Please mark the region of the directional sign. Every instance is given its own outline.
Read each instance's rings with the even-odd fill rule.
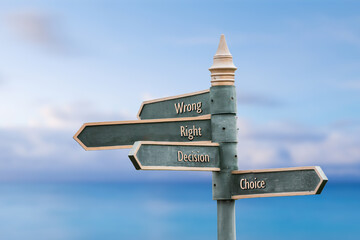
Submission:
[[[129,153],[129,157],[137,170],[182,170],[205,171],[220,171],[219,164],[220,164],[219,149],[219,144],[215,143],[194,143],[172,142],[139,141],[135,143]]]
[[[309,195],[320,194],[327,181],[327,178],[320,167],[316,166],[317,167],[304,167],[286,168],[262,170],[240,171],[233,171],[232,174],[233,179],[232,184],[232,199],[281,196]]]
[[[238,165],[236,116],[237,110],[236,104],[235,73],[236,68],[226,43],[224,35],[221,35],[219,46],[214,58],[213,64],[209,69],[211,73],[211,89],[143,102],[136,117],[140,120],[90,123],[84,123],[73,138],[86,150],[97,150],[127,148],[131,148],[128,156],[137,170],[172,170],[213,171],[213,198],[218,201],[218,239],[236,240],[235,221],[235,199],[263,197],[304,195],[320,194],[328,180],[320,167],[305,167],[259,170],[243,171],[230,171]]]
[[[101,150],[108,149],[131,148],[135,141],[165,141],[188,142],[211,142],[211,115],[204,115],[206,116],[187,118],[164,119],[146,120],[124,121],[92,123],[85,123],[74,136],[74,139],[86,150]]]
[[[191,117],[195,117],[210,114],[210,92],[211,91],[207,90],[186,94],[170,97],[152,100],[143,102],[138,113],[138,119],[149,119],[168,118]]]

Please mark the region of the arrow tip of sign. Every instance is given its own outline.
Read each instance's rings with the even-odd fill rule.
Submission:
[[[320,166],[316,166],[315,169],[317,173],[320,178],[320,182],[318,188],[317,186],[316,194],[320,194],[325,186],[328,180],[327,176],[325,174],[321,168]]]
[[[86,145],[85,147],[85,145],[79,138],[80,133],[83,131],[86,125],[87,124],[83,124],[79,130],[77,131],[73,137],[74,140],[82,147],[87,151],[88,149]]]
[[[135,142],[128,155],[129,158],[133,164],[136,169],[136,170],[140,170],[141,169],[141,165],[139,161],[138,160],[136,155],[142,143],[140,142],[142,141],[137,141],[139,142]]]

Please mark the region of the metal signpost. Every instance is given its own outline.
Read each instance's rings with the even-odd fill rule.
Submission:
[[[213,64],[210,68],[211,76],[211,89],[182,95],[143,102],[137,116],[141,120],[92,123],[85,123],[75,135],[74,139],[86,150],[96,150],[130,148],[129,158],[137,170],[174,170],[197,171],[213,171],[212,183],[213,199],[217,200],[218,230],[218,240],[236,240],[235,213],[235,200],[246,198],[320,194],[328,179],[320,167],[303,167],[244,171],[238,171],[236,112],[236,90],[234,85],[236,68],[233,63],[232,57],[227,46],[224,35],[221,35],[219,46],[214,58]]]

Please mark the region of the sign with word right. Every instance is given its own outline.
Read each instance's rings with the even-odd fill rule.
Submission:
[[[165,141],[188,142],[211,142],[211,114],[199,117],[175,118],[143,120],[106,122],[92,123],[85,123],[74,136],[74,139],[86,150],[101,150],[110,149],[131,148],[136,141]]]
[[[254,198],[259,197],[289,196],[304,195],[309,195],[320,194],[325,185],[328,180],[321,168],[317,166],[313,167],[299,167],[289,168],[271,169],[261,170],[239,171],[233,171],[232,174],[233,179],[231,188],[232,190],[232,199]]]

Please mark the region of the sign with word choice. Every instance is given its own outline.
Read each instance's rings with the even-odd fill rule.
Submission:
[[[204,115],[210,114],[210,89],[202,91],[186,94],[170,97],[152,100],[143,102],[138,113],[138,119],[149,119],[168,118],[191,117],[196,117]]]
[[[314,167],[299,167],[289,168],[271,169],[261,170],[239,171],[233,171],[232,174],[233,179],[231,189],[232,187],[232,199],[252,198],[261,197],[288,196],[320,194],[328,179],[327,178],[320,167],[316,166]]]
[[[139,141],[135,143],[130,151],[129,156],[130,159],[137,170],[171,170],[216,171],[220,171],[219,143],[194,143],[172,142]]]

